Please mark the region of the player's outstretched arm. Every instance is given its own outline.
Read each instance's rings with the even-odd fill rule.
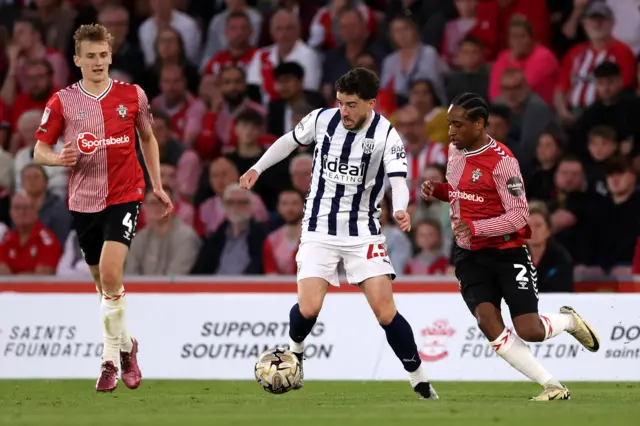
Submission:
[[[397,176],[389,177],[392,193],[392,200],[393,216],[399,227],[404,232],[409,232],[411,229],[411,219],[407,211],[410,195],[405,177]]]
[[[153,191],[155,196],[162,202],[165,207],[165,212],[164,216],[166,216],[173,211],[173,205],[171,200],[162,188],[160,173],[160,163],[158,143],[152,131],[150,126],[143,129],[138,128],[141,149],[152,186]]]
[[[76,152],[71,142],[66,142],[63,147],[60,153],[55,152],[52,145],[38,140],[34,148],[34,161],[38,164],[46,166],[51,166],[74,167],[77,161]]]

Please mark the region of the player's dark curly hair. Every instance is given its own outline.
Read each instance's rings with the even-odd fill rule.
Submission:
[[[466,110],[468,119],[475,122],[481,119],[484,121],[484,127],[486,127],[488,123],[489,109],[488,103],[479,95],[474,93],[462,93],[454,98],[451,103],[451,105],[457,106]]]
[[[369,70],[364,68],[354,68],[339,78],[336,82],[335,87],[336,91],[342,93],[350,95],[356,95],[364,100],[371,100],[377,97],[380,83],[376,74]]]

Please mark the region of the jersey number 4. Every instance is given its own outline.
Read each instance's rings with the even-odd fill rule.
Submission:
[[[130,240],[132,234],[134,230],[134,226],[131,213],[127,212],[124,218],[123,219],[122,223],[126,228],[125,232],[124,233],[124,238],[128,240]]]
[[[370,259],[378,257],[388,257],[388,256],[385,245],[383,244],[370,244],[368,249],[367,258],[368,259]]]

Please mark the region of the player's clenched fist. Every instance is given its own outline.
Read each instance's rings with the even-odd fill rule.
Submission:
[[[427,180],[422,184],[421,189],[421,195],[424,200],[432,199],[434,191],[434,186],[432,182],[433,181]]]
[[[239,183],[242,188],[247,189],[251,189],[255,184],[258,179],[259,176],[257,172],[253,169],[249,169],[247,172],[240,177],[240,181]]]
[[[77,161],[77,156],[75,148],[72,146],[72,142],[70,140],[64,144],[59,156],[60,161],[60,165],[66,167],[72,167],[76,165]]]
[[[400,211],[395,212],[393,216],[400,229],[404,232],[409,232],[411,229],[411,218],[409,214],[405,211],[400,210]]]

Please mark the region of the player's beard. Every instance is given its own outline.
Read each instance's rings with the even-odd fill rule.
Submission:
[[[364,125],[367,119],[367,115],[365,115],[356,121],[354,123],[351,127],[347,128],[346,126],[344,127],[351,131],[357,131],[361,129]]]

